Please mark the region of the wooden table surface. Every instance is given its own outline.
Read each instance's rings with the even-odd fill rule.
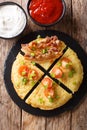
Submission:
[[[87,130],[87,95],[85,95],[85,96],[79,105],[71,111],[65,112],[55,117],[48,118],[35,116],[32,115],[27,113],[21,109],[14,103],[10,97],[7,92],[4,84],[3,77],[4,63],[8,53],[10,49],[13,45],[18,39],[20,37],[10,40],[6,40],[0,39],[0,130]],[[61,31],[66,33],[70,35],[79,42],[79,43],[86,53],[87,51],[87,0],[65,0],[66,4],[66,13],[62,21],[54,26],[49,28],[49,29],[53,29]],[[28,16],[28,24],[26,29],[23,35],[28,33],[32,31],[46,29],[38,26],[31,22],[30,18]],[[26,6],[28,1],[29,0],[10,0],[16,2],[22,6],[25,10],[27,12]],[[0,0],[0,2],[7,1],[5,0]]]

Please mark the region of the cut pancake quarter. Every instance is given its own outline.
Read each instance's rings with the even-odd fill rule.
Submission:
[[[45,110],[51,110],[59,107],[64,105],[66,103],[72,98],[72,94],[70,94],[63,89],[50,78],[47,76],[45,76],[43,80],[41,82],[34,90],[26,100],[25,102],[36,108],[39,108]]]
[[[70,89],[73,93],[77,91],[79,88],[82,82],[83,78],[83,68],[81,62],[78,57],[77,55],[72,49],[68,48],[66,52],[64,54],[60,59],[51,70],[50,72],[51,76],[52,76],[57,79]]]
[[[30,62],[32,61],[25,60],[24,56],[22,56],[19,52],[18,54],[15,61],[14,62],[12,66],[11,79],[15,90],[18,95],[21,99],[25,99],[24,98],[28,92],[32,89],[36,82],[42,77],[43,73],[43,72],[34,65],[35,64]]]
[[[24,55],[27,60],[30,60],[35,62],[39,64],[44,68],[47,70],[55,60],[55,59],[60,57],[63,53],[63,51],[66,47],[65,43],[64,42],[59,40],[57,37],[58,36],[50,36],[52,37],[38,38],[36,39],[27,44],[22,44],[22,46],[21,51],[26,55]]]

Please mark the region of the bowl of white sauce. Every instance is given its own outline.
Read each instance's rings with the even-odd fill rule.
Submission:
[[[3,38],[8,39],[16,37],[20,35],[24,30],[26,26],[27,22],[27,16],[24,10],[21,6],[16,3],[12,2],[2,2],[4,3],[0,3],[0,38]]]

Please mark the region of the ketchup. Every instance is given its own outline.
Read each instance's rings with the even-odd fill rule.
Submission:
[[[50,24],[54,22],[59,19],[62,14],[63,10],[63,7],[62,0],[31,0],[29,7],[30,14],[33,19],[42,24]]]

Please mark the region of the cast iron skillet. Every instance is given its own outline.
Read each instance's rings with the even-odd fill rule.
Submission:
[[[86,61],[87,57],[87,56],[83,50],[77,42],[72,38],[66,34],[64,33],[52,30],[47,30],[43,31],[44,30],[40,31],[32,32],[27,35],[23,37],[19,40],[17,42],[12,48],[9,53],[5,62],[4,69],[4,80],[6,88],[10,96],[15,103],[22,109],[29,113],[34,114],[32,115],[44,116],[48,117],[55,116],[65,111],[73,109],[74,107],[78,105],[81,100],[86,93],[87,91],[87,59]],[[82,83],[78,91],[79,92],[76,92],[71,100],[64,105],[60,107],[53,110],[41,110],[38,108],[34,108],[31,106],[25,103],[25,101],[21,99],[20,98],[15,91],[11,81],[11,71],[12,65],[17,55],[20,50],[21,46],[21,44],[27,43],[35,39],[36,39],[37,35],[41,35],[41,37],[51,36],[53,35],[57,35],[59,39],[64,41],[66,44],[68,46],[74,50],[77,54],[79,58],[80,59],[84,69],[84,78]]]

